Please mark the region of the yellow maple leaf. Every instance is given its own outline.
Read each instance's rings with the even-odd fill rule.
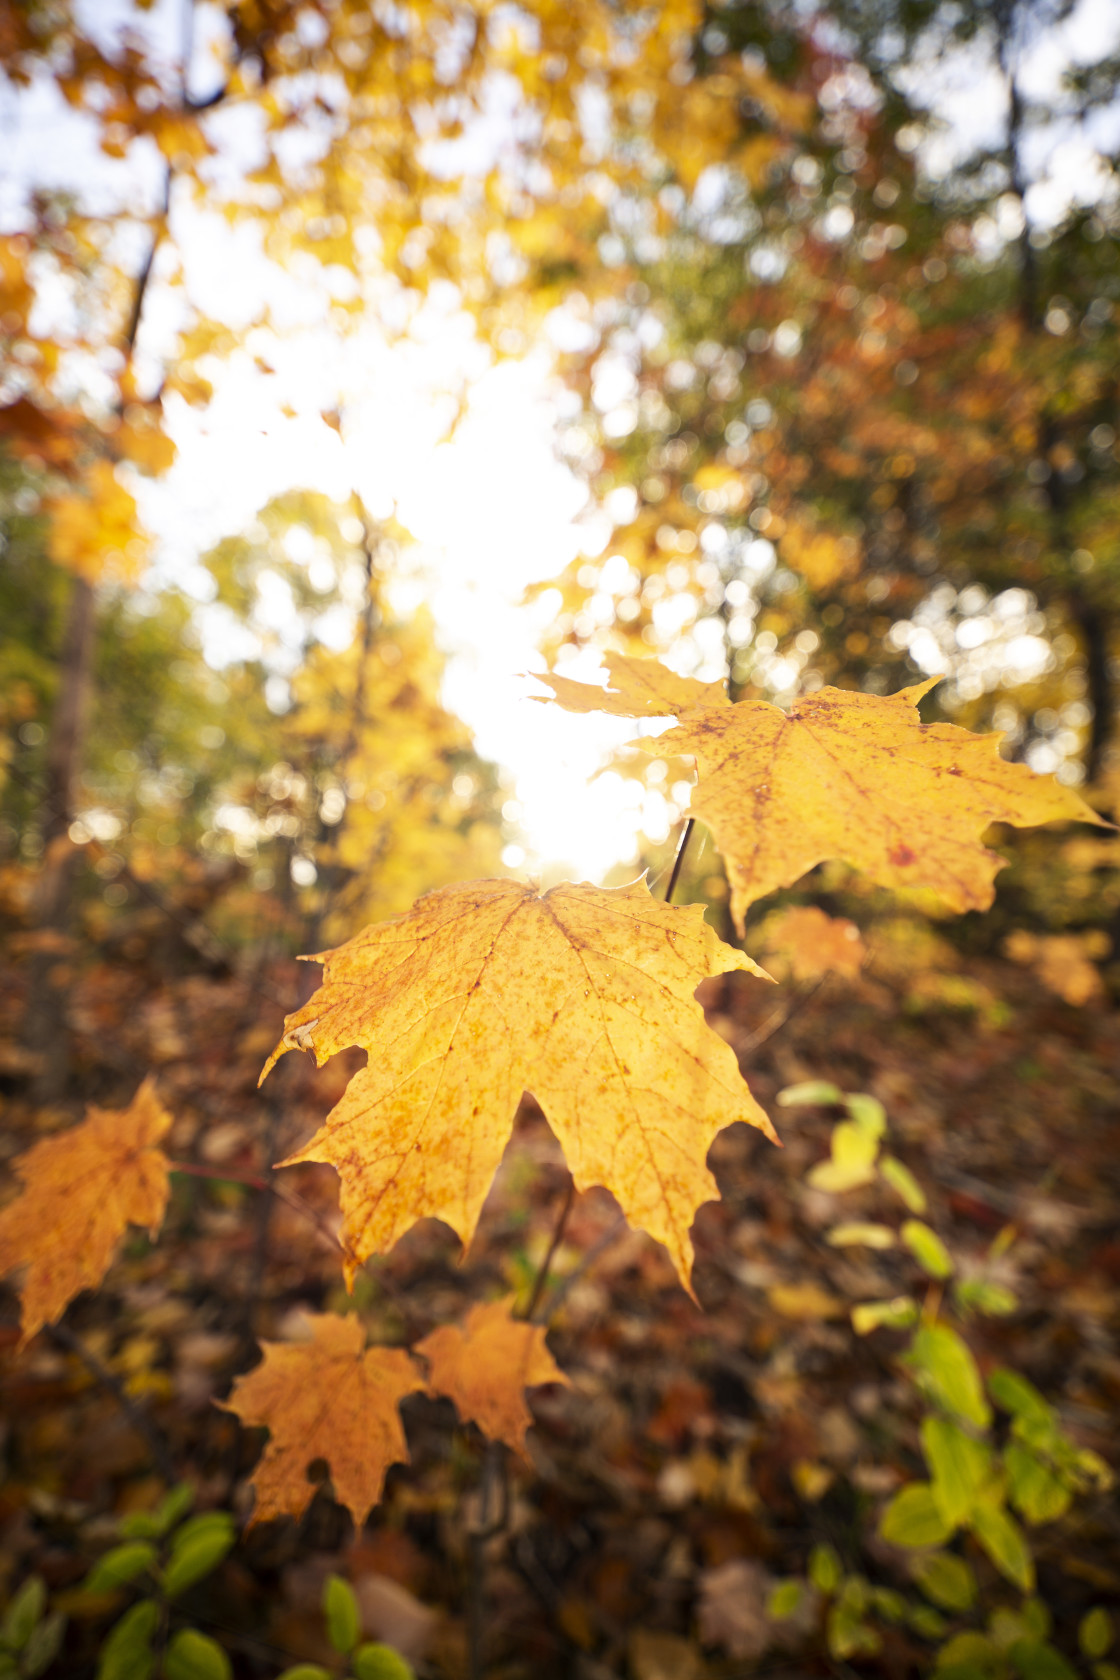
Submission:
[[[760,700],[692,711],[675,727],[642,745],[655,756],[694,755],[698,779],[690,810],[710,828],[728,866],[734,918],[741,930],[748,905],[772,891],[791,884],[825,859],[841,858],[886,888],[931,888],[956,911],[988,908],[994,896],[994,877],[1006,860],[982,846],[981,836],[994,821],[1027,827],[1055,820],[1103,821],[1071,788],[998,756],[999,734],[974,735],[952,724],[922,724],[916,704],[939,679],[935,677],[888,697],[824,688],[797,701],[787,712]]]
[[[694,679],[679,676],[657,661],[620,654],[610,654],[605,661],[610,685],[605,690],[556,674],[534,674],[535,678],[553,690],[552,696],[534,696],[544,703],[558,702],[565,710],[582,713],[600,711],[623,717],[661,717],[680,714],[699,706],[727,706],[726,688],[723,683],[702,683]]]
[[[86,1120],[65,1132],[37,1143],[13,1164],[24,1186],[19,1196],[0,1212],[0,1276],[22,1265],[28,1269],[21,1291],[21,1344],[25,1344],[44,1324],[56,1321],[79,1291],[99,1285],[111,1263],[119,1240],[130,1223],[147,1226],[154,1237],[162,1222],[168,1195],[168,1161],[158,1144],[171,1126],[171,1117],[158,1101],[153,1080],[145,1079],[128,1109],[117,1111],[88,1107]]]
[[[336,1500],[350,1511],[357,1530],[380,1499],[388,1466],[408,1459],[408,1449],[398,1409],[402,1398],[425,1387],[418,1370],[406,1350],[382,1347],[366,1348],[364,1328],[356,1316],[311,1315],[312,1340],[287,1344],[262,1342],[263,1360],[253,1371],[237,1379],[225,1407],[246,1425],[267,1427],[271,1435],[251,1480],[256,1497],[251,1523],[289,1514],[299,1518],[316,1492],[306,1473],[315,1458],[327,1461]]]
[[[518,1454],[525,1455],[525,1435],[533,1420],[524,1399],[525,1388],[541,1384],[568,1381],[546,1346],[544,1328],[512,1317],[512,1296],[503,1300],[476,1304],[469,1310],[464,1325],[440,1325],[414,1347],[429,1363],[429,1391],[452,1398],[462,1420],[475,1422],[485,1435],[502,1441]]]
[[[718,1193],[704,1160],[717,1131],[739,1119],[775,1137],[770,1122],[743,1082],[733,1052],[708,1026],[693,993],[701,979],[736,969],[763,974],[747,956],[723,944],[704,920],[703,906],[673,907],[652,898],[643,880],[614,890],[565,883],[544,895],[513,880],[483,880],[433,891],[398,919],[368,927],[348,943],[315,959],[326,967],[323,984],[304,1007],[287,1018],[283,1036],[264,1073],[287,1048],[312,1049],[319,1064],[348,1045],[366,1048],[369,1058],[315,1137],[284,1164],[324,1160],[340,1172],[348,1278],[368,1255],[388,1249],[411,1224],[427,1215],[447,1222],[468,1245],[508,1139],[521,1094],[529,1088],[544,1108],[579,1188],[602,1184],[614,1193],[629,1221],[665,1244],[687,1288],[693,1254],[689,1233],[698,1206]]]

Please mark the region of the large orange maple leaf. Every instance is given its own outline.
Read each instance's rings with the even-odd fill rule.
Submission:
[[[542,895],[513,880],[484,880],[433,891],[396,920],[368,927],[339,949],[321,955],[325,981],[305,1006],[286,1019],[284,1034],[265,1071],[289,1048],[312,1050],[319,1064],[347,1045],[365,1048],[369,1059],[313,1139],[286,1162],[327,1161],[340,1172],[348,1277],[368,1255],[388,1249],[416,1220],[429,1215],[447,1222],[468,1245],[505,1147],[522,1091],[532,1090],[554,1129],[578,1188],[602,1184],[614,1193],[629,1221],[665,1244],[687,1288],[693,1256],[689,1231],[699,1205],[719,1194],[704,1160],[718,1130],[741,1119],[776,1140],[770,1121],[747,1089],[731,1048],[708,1028],[694,992],[701,979],[737,969],[764,974],[746,955],[723,944],[704,920],[703,906],[673,907],[653,899],[643,881],[612,890],[566,883]]]
[[[111,1263],[119,1240],[130,1223],[146,1226],[154,1237],[163,1220],[168,1194],[168,1160],[158,1144],[172,1124],[150,1078],[144,1081],[127,1110],[115,1111],[89,1107],[85,1121],[59,1135],[42,1140],[13,1163],[23,1186],[21,1194],[0,1212],[0,1276],[20,1266],[28,1268],[21,1290],[21,1341],[24,1345],[44,1324],[58,1320],[75,1294],[100,1284]]]

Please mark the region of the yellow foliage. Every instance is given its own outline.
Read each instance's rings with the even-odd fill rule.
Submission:
[[[135,498],[121,485],[109,460],[97,460],[89,468],[83,488],[59,492],[44,503],[50,517],[48,548],[53,561],[94,584],[109,580],[134,583],[144,556],[146,535],[140,526]]]

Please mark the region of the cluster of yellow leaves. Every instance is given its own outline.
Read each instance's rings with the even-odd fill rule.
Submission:
[[[52,560],[94,584],[110,577],[119,582],[134,582],[145,548],[135,499],[119,480],[110,460],[94,460],[81,484],[52,496],[45,506],[50,518],[48,546]]]
[[[368,1347],[358,1318],[319,1314],[310,1319],[311,1340],[288,1344],[264,1343],[262,1364],[236,1382],[227,1407],[246,1425],[267,1427],[271,1436],[252,1479],[256,1495],[253,1523],[288,1514],[299,1517],[316,1491],[306,1472],[317,1458],[327,1462],[336,1498],[349,1510],[358,1529],[380,1499],[388,1466],[409,1457],[398,1405],[408,1394],[420,1391],[451,1397],[463,1421],[476,1423],[484,1433],[524,1455],[526,1432],[532,1421],[524,1400],[525,1387],[567,1381],[546,1348],[543,1328],[513,1318],[509,1299],[472,1307],[463,1326],[440,1326],[417,1344],[412,1353],[427,1363],[427,1381],[414,1357],[402,1348]]]
[[[37,1143],[14,1163],[23,1191],[0,1212],[0,1275],[26,1266],[21,1293],[21,1338],[25,1344],[43,1325],[57,1320],[80,1290],[98,1287],[111,1263],[120,1238],[129,1224],[145,1225],[154,1237],[162,1222],[168,1195],[168,1160],[158,1145],[172,1124],[150,1078],[141,1085],[132,1103],[123,1112],[89,1107],[85,1121],[70,1130]]]
[[[1110,943],[1107,933],[1099,929],[1084,934],[1038,935],[1019,929],[1007,937],[1005,952],[1013,961],[1032,967],[1044,985],[1072,1006],[1081,1006],[1103,995],[1104,987],[1100,972],[1092,959],[1108,956]]]

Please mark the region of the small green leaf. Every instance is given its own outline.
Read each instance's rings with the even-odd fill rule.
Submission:
[[[985,1443],[977,1441],[963,1431],[955,1422],[943,1417],[927,1416],[920,1425],[923,1450],[932,1473],[932,1491],[935,1504],[947,1525],[955,1529],[970,1513],[992,1476],[993,1463],[991,1451]]]
[[[828,1106],[839,1105],[844,1102],[844,1095],[836,1085],[827,1081],[814,1080],[800,1083],[786,1088],[778,1093],[776,1100],[779,1106],[824,1105]]]
[[[1101,1662],[1093,1665],[1092,1671],[1094,1680],[1120,1680],[1120,1667],[1111,1662]]]
[[[47,1597],[45,1584],[39,1576],[32,1576],[19,1589],[7,1607],[0,1630],[0,1637],[9,1650],[19,1651],[23,1649],[43,1614]]]
[[[886,1131],[886,1114],[883,1105],[875,1098],[865,1093],[854,1093],[845,1098],[845,1105],[854,1123],[876,1140],[882,1138]]]
[[[1001,1507],[983,1503],[977,1505],[970,1519],[969,1526],[997,1569],[1024,1592],[1033,1592],[1035,1581],[1033,1560],[1024,1535],[1015,1520]]]
[[[953,1529],[944,1519],[934,1499],[932,1487],[927,1483],[912,1483],[900,1490],[889,1503],[880,1521],[879,1531],[882,1538],[892,1544],[907,1547],[941,1546],[950,1536]]]
[[[132,1539],[112,1548],[97,1561],[83,1582],[83,1590],[94,1595],[109,1592],[134,1580],[146,1570],[153,1568],[157,1560],[156,1550],[150,1542]]]
[[[858,1615],[840,1604],[835,1604],[830,1608],[826,1621],[826,1636],[830,1655],[839,1660],[844,1660],[860,1654],[874,1655],[881,1647],[881,1638],[875,1630],[863,1622]]]
[[[1015,1312],[1019,1306],[1018,1298],[1010,1289],[982,1280],[962,1280],[954,1285],[954,1299],[963,1310],[976,1312],[986,1316],[1007,1316]]]
[[[208,1574],[219,1564],[233,1546],[236,1537],[233,1518],[226,1512],[212,1512],[189,1518],[178,1530],[173,1537],[171,1557],[163,1576],[163,1589],[168,1598],[174,1598]]]
[[[1017,1372],[1006,1368],[999,1368],[988,1377],[988,1389],[998,1406],[1019,1418],[1029,1420],[1052,1430],[1056,1425],[1053,1410],[1034,1386]]]
[[[936,1604],[947,1610],[964,1611],[970,1609],[977,1597],[977,1582],[971,1566],[962,1558],[952,1553],[938,1552],[920,1560],[915,1566],[914,1574],[921,1591]]]
[[[893,1156],[887,1155],[882,1157],[879,1163],[879,1170],[882,1177],[896,1193],[912,1213],[918,1214],[925,1213],[927,1206],[927,1197],[910,1169]]]
[[[766,1613],[771,1619],[780,1620],[788,1618],[796,1613],[804,1596],[803,1582],[796,1579],[788,1579],[779,1582],[772,1588],[767,1602]]]
[[[21,1667],[23,1675],[32,1680],[45,1671],[56,1658],[61,1647],[67,1620],[65,1616],[57,1612],[45,1617],[33,1630],[24,1650]]]
[[[164,1680],[232,1680],[232,1668],[227,1654],[217,1642],[193,1629],[183,1629],[176,1633],[170,1641],[164,1660],[163,1672]]]
[[[351,1663],[356,1680],[415,1680],[414,1671],[405,1659],[393,1648],[383,1643],[371,1642],[362,1645],[354,1652]]]
[[[817,1164],[807,1175],[807,1182],[814,1187],[834,1194],[871,1182],[874,1177],[874,1164],[878,1148],[878,1141],[869,1131],[852,1121],[842,1121],[833,1128],[830,1159]]]
[[[905,1618],[908,1606],[902,1595],[892,1589],[876,1586],[871,1589],[871,1603],[877,1614],[887,1621],[896,1624],[901,1623]]]
[[[910,1219],[903,1224],[900,1234],[903,1242],[925,1272],[936,1279],[944,1280],[952,1274],[954,1268],[952,1259],[942,1241],[932,1229],[920,1220]]]
[[[1000,1665],[1000,1651],[991,1640],[978,1632],[966,1631],[953,1636],[939,1651],[936,1658],[936,1673],[940,1676],[948,1670],[971,1670],[982,1675],[992,1674]]]
[[[1082,1652],[1089,1660],[1099,1660],[1105,1655],[1112,1645],[1114,1635],[1111,1619],[1106,1611],[1098,1606],[1089,1611],[1083,1618],[1079,1627],[1079,1644]]]
[[[930,1605],[914,1605],[909,1611],[907,1620],[910,1627],[922,1637],[931,1641],[944,1637],[947,1624],[942,1614]]]
[[[277,1680],[331,1680],[330,1671],[318,1665],[307,1663],[303,1663],[288,1668],[279,1676]]]
[[[817,1544],[813,1549],[810,1555],[808,1571],[810,1581],[817,1590],[827,1596],[832,1595],[838,1588],[842,1575],[840,1560],[834,1548],[826,1544]]]
[[[1070,1490],[1031,1449],[1019,1441],[1010,1441],[1004,1450],[1003,1461],[1007,1474],[1011,1502],[1031,1524],[1039,1524],[1054,1520],[1064,1514],[1071,1502]]]
[[[332,1574],[327,1579],[324,1590],[323,1605],[330,1642],[339,1653],[345,1655],[350,1653],[358,1643],[361,1633],[361,1624],[358,1603],[352,1588],[346,1580],[337,1574]]]
[[[131,1607],[113,1627],[101,1649],[96,1680],[149,1680],[154,1664],[151,1641],[159,1621],[159,1606],[148,1598]]]
[[[167,1493],[153,1515],[153,1519],[158,1526],[158,1532],[161,1536],[167,1533],[187,1516],[194,1503],[194,1489],[186,1482],[178,1484]]]
[[[890,1227],[872,1222],[850,1222],[835,1226],[827,1234],[826,1240],[831,1246],[842,1247],[859,1245],[881,1250],[893,1247],[896,1235]]]
[[[946,1325],[936,1324],[921,1327],[915,1334],[908,1360],[924,1377],[934,1397],[945,1407],[981,1429],[986,1429],[991,1421],[991,1412],[984,1395],[978,1370],[971,1351],[958,1334]]]
[[[1076,1672],[1067,1660],[1054,1646],[1043,1640],[1021,1639],[1012,1646],[1009,1654],[1016,1672],[1024,1680],[1077,1680]]]
[[[916,1320],[918,1315],[917,1303],[909,1296],[900,1296],[890,1300],[860,1303],[851,1309],[851,1321],[856,1334],[863,1336],[880,1327],[899,1329],[909,1328]]]

